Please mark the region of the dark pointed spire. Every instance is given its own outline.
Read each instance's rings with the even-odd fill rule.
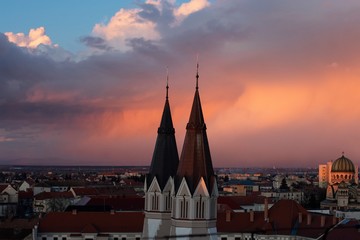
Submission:
[[[193,193],[202,176],[210,192],[212,190],[214,181],[214,174],[208,141],[206,131],[206,125],[204,120],[198,88],[198,73],[197,71],[196,80],[196,87],[195,94],[191,111],[189,121],[186,128],[186,133],[176,178],[176,188],[178,188],[181,182],[184,176],[192,193]]]
[[[171,115],[170,106],[168,99],[168,74],[167,76],[166,93],[166,97],[165,104],[160,125],[158,129],[158,134],[150,168],[149,173],[147,176],[147,187],[148,189],[155,176],[157,179],[161,189],[164,188],[170,176],[173,177],[175,176],[178,165],[179,159],[175,137],[175,129],[174,129]]]

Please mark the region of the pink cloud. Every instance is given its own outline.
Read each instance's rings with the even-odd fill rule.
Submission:
[[[358,1],[351,1],[347,4],[323,1],[317,4],[302,1],[290,2],[277,0],[266,2],[253,0],[235,1],[221,0],[206,6],[206,1],[190,1],[193,12],[176,25],[176,18],[173,4],[167,8],[158,1],[149,1],[136,9],[121,10],[107,23],[98,24],[94,29],[94,36],[84,39],[88,46],[95,46],[103,51],[95,55],[91,54],[76,62],[53,63],[43,56],[26,53],[0,39],[0,49],[11,49],[0,53],[0,113],[0,120],[6,138],[15,139],[10,143],[19,145],[31,157],[59,156],[83,163],[110,163],[120,165],[132,163],[149,165],[165,98],[165,67],[170,66],[170,102],[178,145],[181,148],[194,91],[196,54],[200,52],[200,92],[214,164],[220,166],[312,166],[335,158],[344,150],[355,163],[360,157],[358,123],[360,119],[358,71],[360,59],[356,49],[360,40],[359,15],[360,5]],[[0,149],[7,157],[26,155],[10,148],[8,142],[2,142]],[[117,51],[117,46],[125,46],[127,51]]]
[[[33,48],[37,48],[40,44],[47,45],[52,45],[52,41],[51,41],[50,37],[45,34],[45,28],[43,27],[39,27],[34,29],[30,29],[28,36],[23,33],[18,33],[6,32],[5,34],[8,38],[9,41],[21,47]]]

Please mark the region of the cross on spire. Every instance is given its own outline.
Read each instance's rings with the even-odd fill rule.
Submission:
[[[166,99],[168,99],[168,93],[169,85],[168,87],[169,75],[169,71],[167,66],[166,70],[167,68],[167,72],[166,85]]]
[[[196,81],[196,90],[198,90],[198,86],[199,72],[199,54],[197,54],[197,66]]]

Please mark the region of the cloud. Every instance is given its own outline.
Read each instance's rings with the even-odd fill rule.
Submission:
[[[159,34],[157,31],[153,22],[140,17],[139,13],[141,9],[132,9],[128,10],[124,9],[120,9],[110,20],[108,24],[104,24],[100,23],[94,26],[93,31],[94,36],[100,37],[106,39],[111,45],[115,46],[120,49],[126,49],[126,40],[133,38],[140,38],[142,37],[148,40],[153,40],[159,38]]]
[[[108,46],[106,42],[103,38],[99,37],[85,36],[87,37],[83,37],[80,39],[82,43],[83,43],[87,46],[92,48],[96,48],[102,50],[111,50],[112,48]]]
[[[191,0],[191,1],[181,4],[178,8],[174,10],[174,15],[178,18],[178,22],[179,21],[183,19],[187,16],[193,13],[201,10],[209,6],[210,5],[209,1],[205,0]]]
[[[360,58],[356,46],[360,40],[359,17],[360,2],[348,0],[347,4],[327,1],[305,2],[243,0],[239,1],[222,0],[213,2],[203,1],[191,1],[178,6],[172,1],[148,1],[132,9],[120,9],[108,23],[100,23],[94,26],[93,32],[80,40],[90,49],[86,57],[76,60],[55,61],[43,53],[39,54],[12,43],[4,35],[0,35],[0,112],[6,112],[0,118],[4,139],[8,138],[14,141],[0,143],[0,150],[5,158],[26,156],[43,158],[59,156],[85,163],[89,161],[100,164],[131,164],[147,165],[153,149],[165,95],[166,66],[170,71],[170,99],[177,140],[180,149],[194,91],[196,64],[196,55],[200,53],[200,91],[205,118],[207,123],[209,140],[215,166],[309,166],[336,158],[341,151],[349,152],[351,160],[360,158],[358,147],[360,133],[357,126],[360,119],[359,99],[357,95]],[[177,23],[176,11],[184,13],[184,18]]]
[[[47,45],[52,45],[52,42],[50,38],[45,33],[45,28],[43,27],[39,27],[35,29],[30,29],[28,36],[23,33],[18,33],[6,32],[5,34],[10,42],[14,43],[19,46],[21,47],[34,48],[38,47],[40,44]]]
[[[5,136],[0,136],[0,142],[10,142],[15,140],[13,138],[3,137]]]

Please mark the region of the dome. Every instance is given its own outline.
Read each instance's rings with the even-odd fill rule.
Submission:
[[[347,158],[343,155],[341,157],[334,161],[334,162],[332,165],[331,172],[348,172],[355,173],[355,169],[354,165],[351,160]]]

